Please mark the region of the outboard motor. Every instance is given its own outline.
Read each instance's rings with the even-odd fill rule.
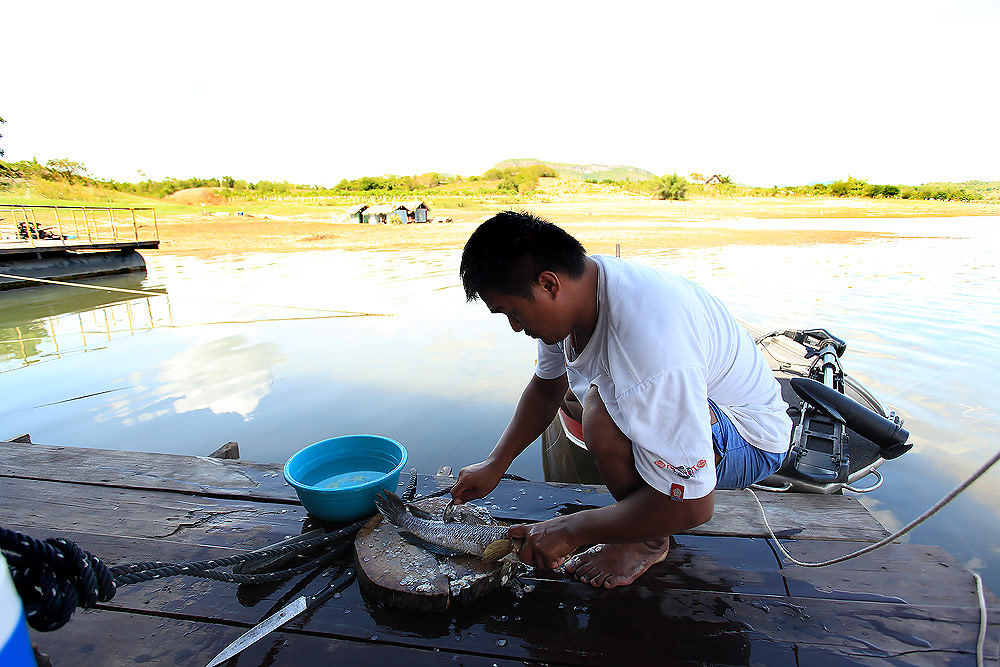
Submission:
[[[783,467],[812,482],[823,485],[847,483],[850,472],[849,440],[845,427],[870,440],[879,447],[881,457],[886,460],[899,457],[913,446],[905,444],[909,434],[901,425],[898,417],[891,421],[844,395],[844,374],[839,360],[846,350],[846,342],[823,329],[784,331],[780,333],[806,348],[806,358],[814,358],[809,372],[810,378],[793,378],[790,382],[792,388],[803,401],[793,437],[791,449]]]
[[[797,395],[810,405],[837,423],[845,426],[875,443],[879,448],[883,458],[887,460],[896,458],[912,448],[913,444],[905,444],[910,434],[900,425],[898,416],[893,420],[887,419],[843,394],[827,386],[809,378],[794,378],[789,382]]]

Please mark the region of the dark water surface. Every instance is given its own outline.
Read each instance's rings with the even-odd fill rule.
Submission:
[[[395,438],[407,446],[411,464],[423,472],[480,461],[498,438],[535,363],[535,344],[478,303],[466,304],[457,274],[459,249],[420,251],[340,251],[246,256],[208,260],[162,255],[148,258],[147,278],[113,277],[89,283],[167,292],[166,296],[149,297],[67,287],[42,287],[0,294],[0,438],[27,432],[40,443],[205,455],[227,441],[238,440],[243,458],[279,462],[307,444],[339,434],[376,433]],[[885,485],[860,499],[892,530],[913,519],[963,480],[1000,447],[1000,217],[872,220],[713,221],[712,226],[878,230],[895,232],[899,237],[862,243],[797,246],[755,245],[749,232],[746,244],[706,249],[634,250],[624,246],[622,254],[693,278],[721,297],[738,318],[761,330],[823,326],[849,342],[844,367],[905,418],[915,450],[884,467]],[[1000,593],[1000,469],[993,470],[909,537],[916,543],[940,544]],[[543,478],[537,443],[510,470],[533,479]],[[345,317],[339,311],[357,311],[381,315]]]

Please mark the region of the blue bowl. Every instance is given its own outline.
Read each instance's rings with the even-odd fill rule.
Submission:
[[[295,489],[300,501],[310,514],[327,521],[354,521],[376,513],[374,497],[384,490],[394,491],[398,485],[401,471],[407,462],[407,452],[401,444],[386,437],[371,435],[347,435],[324,440],[308,446],[295,453],[286,461],[283,471],[285,480]]]

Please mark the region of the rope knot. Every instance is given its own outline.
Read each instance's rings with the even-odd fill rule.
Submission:
[[[37,631],[50,631],[62,627],[71,617],[77,606],[88,608],[113,598],[116,588],[111,571],[97,557],[81,549],[76,543],[60,538],[51,538],[41,541],[5,528],[0,528],[0,545],[8,562],[12,578],[25,610],[28,623]]]

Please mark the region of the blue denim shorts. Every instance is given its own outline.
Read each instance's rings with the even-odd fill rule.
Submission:
[[[721,458],[716,467],[717,489],[743,489],[768,477],[779,469],[785,455],[761,450],[747,442],[739,433],[728,417],[719,409],[715,403],[708,400],[717,421],[711,426],[713,443]]]

